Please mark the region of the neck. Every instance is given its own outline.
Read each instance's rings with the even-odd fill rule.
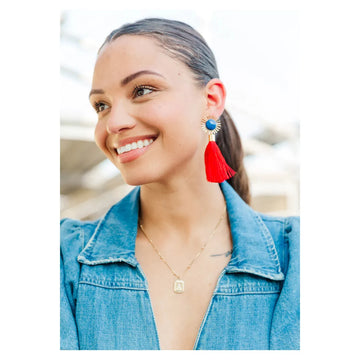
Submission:
[[[177,239],[183,241],[190,241],[206,231],[213,229],[224,211],[225,201],[219,184],[215,183],[210,183],[205,180],[201,182],[197,181],[192,181],[162,184],[156,183],[142,185],[140,194],[141,216],[141,222],[145,229],[150,229],[153,233],[162,234],[167,234],[166,238]]]

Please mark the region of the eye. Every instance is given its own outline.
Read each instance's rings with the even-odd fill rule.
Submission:
[[[134,88],[133,95],[134,98],[139,97],[152,93],[155,90],[152,87],[144,85],[139,85],[141,86],[137,86]]]
[[[96,102],[94,105],[95,110],[98,114],[99,113],[105,110],[110,107],[108,105],[102,102]]]

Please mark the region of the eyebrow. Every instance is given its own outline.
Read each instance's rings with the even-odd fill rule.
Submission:
[[[149,74],[159,76],[163,78],[165,77],[159,73],[149,70],[141,70],[128,76],[121,80],[120,85],[121,86],[123,87],[136,78],[142,75]],[[89,98],[90,97],[94,94],[104,94],[104,90],[100,89],[92,89],[89,94]]]
[[[126,85],[133,80],[138,77],[145,74],[150,74],[162,77],[163,79],[164,77],[164,76],[156,72],[148,70],[142,70],[128,76],[123,79],[120,83],[121,86],[125,86]]]
[[[101,89],[92,89],[89,94],[89,98],[90,97],[94,94],[104,94],[104,91]]]

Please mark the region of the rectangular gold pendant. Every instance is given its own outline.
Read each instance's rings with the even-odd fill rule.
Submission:
[[[176,281],[175,279],[174,286],[174,291],[175,293],[180,294],[184,292],[184,281],[182,280],[177,279]]]

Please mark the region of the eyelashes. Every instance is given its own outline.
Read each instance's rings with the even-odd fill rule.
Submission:
[[[103,102],[96,102],[95,101],[94,106],[96,113],[99,113],[105,110],[106,110],[105,106],[109,107],[108,105]]]
[[[134,98],[143,96],[153,92],[155,90],[152,86],[146,85],[136,85],[132,93],[132,97]]]
[[[131,98],[134,99],[145,96],[152,93],[153,92],[157,90],[153,87],[149,85],[135,85],[135,86],[131,93]],[[96,113],[100,113],[106,110],[110,107],[109,105],[102,101],[96,101],[93,106],[96,112]]]

